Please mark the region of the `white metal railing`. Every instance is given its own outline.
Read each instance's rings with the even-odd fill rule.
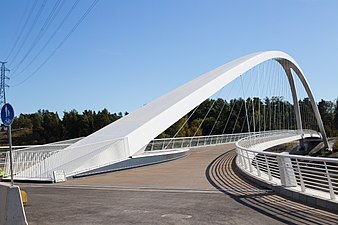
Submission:
[[[4,152],[0,152],[0,181],[1,179],[4,174],[5,161],[5,157],[6,153]]]
[[[321,134],[319,132],[311,130],[303,129],[305,130],[275,130],[264,132],[250,133],[252,134],[248,135],[240,140],[240,146],[242,147],[251,148],[255,147],[260,144],[270,142],[275,140],[279,140],[291,137],[294,137],[298,139],[301,138],[308,137],[312,137],[321,138]]]
[[[55,161],[63,160],[56,154],[82,138],[78,139],[73,139],[44,145],[34,146],[13,151],[13,172],[15,180],[16,179],[52,180],[52,175],[50,169],[53,165],[59,163]],[[147,151],[156,150],[160,150],[167,149],[165,150],[190,147],[211,145],[234,142],[244,137],[248,136],[248,133],[243,133],[239,134],[232,134],[212,136],[193,137],[183,138],[162,139],[158,139],[151,141],[147,148]],[[4,163],[4,170],[6,175],[9,176],[10,172],[9,155],[7,151]],[[99,143],[94,143],[87,148],[89,149],[94,146]],[[89,168],[80,170],[76,172],[85,172]],[[104,164],[100,164],[100,166],[110,165],[112,162]],[[90,169],[96,169],[97,165],[93,165]],[[75,149],[67,149],[71,153]],[[82,168],[80,164],[78,168]]]
[[[56,143],[40,146],[33,151],[31,150],[24,149],[17,151],[13,151],[13,171],[14,179],[49,181],[53,181],[53,171],[61,171],[66,176],[71,176],[75,174],[83,172],[114,163],[115,162],[105,162],[105,155],[97,154],[97,157],[93,157],[93,149],[95,149],[99,152],[109,149],[113,152],[118,153],[117,151],[113,151],[114,148],[121,148],[122,143],[122,139],[116,139],[112,140],[104,141],[73,147],[67,147],[71,145],[71,142],[63,143]],[[78,159],[76,163],[75,160],[80,158],[86,160],[90,160],[91,164],[90,168],[82,168],[82,164]],[[9,158],[9,153],[7,153],[5,169],[6,177],[8,177],[10,173]],[[70,171],[73,167],[77,168],[76,171]],[[58,168],[62,163],[62,169]],[[102,162],[104,163],[97,163]]]
[[[51,174],[45,172],[51,164],[50,160],[45,160],[47,159],[79,140],[80,139],[74,139],[74,140],[58,142],[45,145],[33,146],[31,147],[13,151],[13,173],[15,179],[23,179],[30,178],[36,180],[51,180]],[[166,150],[190,147],[212,145],[234,142],[244,137],[248,136],[248,133],[241,133],[239,134],[233,134],[210,136],[204,136],[183,138],[157,139],[151,141],[146,150],[148,151],[157,150]],[[9,152],[6,152],[4,167],[5,174],[8,176],[10,173]],[[55,156],[53,160],[62,160]]]
[[[13,173],[16,178],[27,178],[19,174],[24,171],[29,174],[31,174],[37,169],[35,168],[38,164],[40,174],[46,169],[48,165],[43,161],[46,159],[64,149],[82,138],[76,138],[68,140],[56,142],[51,144],[39,145],[30,146],[26,148],[19,148],[22,146],[18,146],[15,150],[12,151],[13,161]],[[6,176],[10,175],[9,151],[5,151],[5,158],[3,164],[4,171]],[[37,180],[43,180],[51,178],[47,176],[42,176]]]
[[[49,150],[29,151],[13,151],[13,173],[16,178],[21,178],[17,176],[17,175],[23,171],[28,171],[32,170],[33,173],[33,167],[39,164],[39,170],[41,174],[45,170],[46,166],[46,164],[41,162],[44,162],[44,160],[57,153],[60,150],[55,150],[47,149]],[[6,175],[10,174],[9,153],[8,151],[6,154],[5,168],[4,170]],[[45,179],[43,178],[49,178],[47,177],[41,177],[40,181]]]
[[[203,136],[187,137],[169,138],[155,139],[150,142],[147,146],[145,150],[146,151],[159,150],[163,150],[195,147],[204,146],[216,145],[228,143],[233,143],[239,140],[249,136],[261,135],[262,136],[268,136],[274,133],[280,133],[280,131],[260,131],[262,132],[241,133],[229,134],[215,135]]]
[[[248,137],[238,141],[236,144],[237,157],[236,162],[239,167],[252,175],[268,182],[287,187],[293,187],[297,190],[319,196],[327,199],[336,200],[338,193],[338,159],[330,158],[290,155],[287,153],[273,153],[255,149],[250,147],[250,137]],[[304,131],[310,133],[315,134],[315,131]],[[261,138],[267,141],[268,137],[263,137]],[[254,139],[251,137],[251,138],[252,147]],[[256,138],[255,143],[259,142],[258,138]],[[277,136],[273,135],[270,140]]]
[[[14,177],[18,179],[33,178],[36,180],[51,180],[51,174],[46,172],[50,168],[58,161],[62,160],[56,154],[77,141],[76,139],[72,140],[27,148],[13,151],[13,167]],[[227,143],[233,143],[241,139],[242,146],[248,146],[248,144],[256,144],[261,142],[297,134],[300,132],[296,131],[286,131],[267,131],[251,133],[226,134],[222,135],[192,137],[157,139],[153,140],[146,146],[146,151],[163,150],[186,148],[215,145]],[[7,153],[5,163],[5,172],[8,176],[10,174],[9,159],[9,153]],[[93,143],[86,147],[90,155],[90,149],[98,143]],[[69,149],[69,157],[73,157],[72,153],[74,149]],[[116,145],[111,140],[107,144]],[[94,165],[92,169],[96,169]],[[82,153],[85,153],[82,148]],[[87,153],[83,155],[86,157]]]

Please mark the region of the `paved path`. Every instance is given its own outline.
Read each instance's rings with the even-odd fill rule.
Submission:
[[[249,183],[238,174],[234,165],[235,152],[232,150],[234,145],[225,145],[221,146],[202,148],[192,150],[190,155],[181,159],[161,164],[78,179],[55,185],[24,185],[23,188],[28,192],[29,204],[26,208],[27,217],[30,225],[41,224],[286,224],[338,224],[338,216],[332,213],[303,205],[286,199],[276,195],[271,191],[257,187]]]

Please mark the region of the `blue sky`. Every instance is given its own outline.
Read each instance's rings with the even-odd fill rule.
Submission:
[[[335,100],[338,96],[338,31],[337,27],[338,15],[338,1],[332,0],[238,0],[234,1],[162,0],[133,1],[129,0],[100,0],[87,17],[39,71],[30,76],[55,49],[94,0],[81,0],[67,20],[38,58],[23,72],[18,74],[36,54],[57,27],[76,0],[67,0],[46,32],[38,41],[36,45],[32,45],[57,0],[48,1],[34,27],[33,20],[44,0],[37,0],[37,5],[32,14],[31,20],[27,20],[27,14],[35,1],[2,1],[0,19],[0,62],[7,59],[11,80],[7,83],[11,86],[7,91],[7,99],[14,107],[17,113],[31,113],[41,109],[60,112],[76,109],[81,112],[85,109],[99,110],[106,108],[113,112],[126,111],[130,112],[173,89],[193,79],[199,75],[238,57],[254,52],[268,50],[282,50],[294,57],[303,70],[314,92],[316,99]],[[26,20],[27,26],[12,53],[10,52]],[[22,43],[21,51],[17,52]],[[19,65],[26,54],[25,60]],[[28,29],[32,27],[30,35]]]

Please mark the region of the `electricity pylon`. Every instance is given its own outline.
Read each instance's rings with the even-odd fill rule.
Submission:
[[[10,78],[5,75],[7,73],[5,72],[11,71],[5,67],[5,63],[7,62],[0,62],[1,64],[1,68],[0,85],[0,108],[6,103],[6,99],[5,88],[8,87],[10,87],[6,84],[6,80]]]

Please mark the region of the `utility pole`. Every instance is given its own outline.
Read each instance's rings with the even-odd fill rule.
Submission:
[[[0,62],[1,64],[1,68],[0,85],[0,107],[1,107],[6,103],[6,99],[5,88],[8,87],[10,87],[6,84],[6,80],[10,78],[5,75],[6,72],[11,71],[5,67],[6,62]]]

